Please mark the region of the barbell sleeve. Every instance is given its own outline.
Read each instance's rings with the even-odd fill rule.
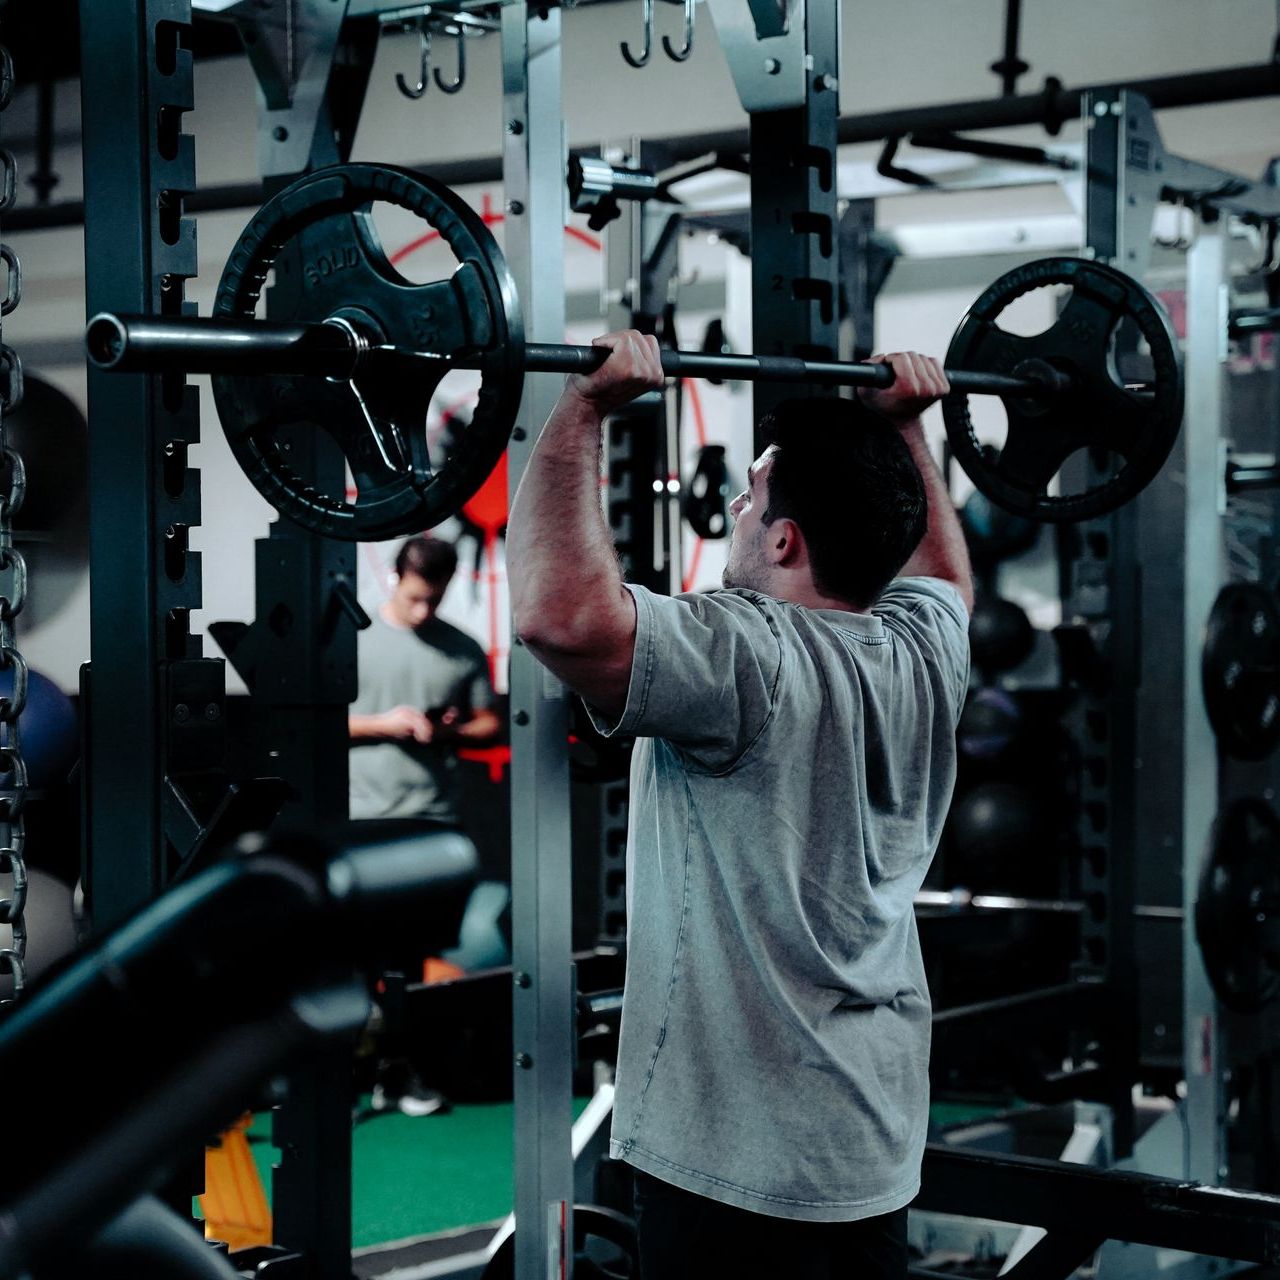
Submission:
[[[343,322],[292,323],[263,320],[242,321],[212,317],[146,317],[98,313],[88,322],[85,341],[88,358],[95,367],[116,372],[161,372],[308,375],[347,378],[353,375],[370,343],[351,326]]]
[[[312,324],[218,318],[123,316],[103,312],[91,318],[86,331],[86,349],[94,366],[118,372],[169,371],[247,375],[308,375],[342,379],[352,377],[366,358],[388,349],[341,318]],[[894,381],[888,364],[805,360],[797,357],[747,354],[712,354],[662,349],[662,370],[668,377],[705,377],[752,382],[829,384],[886,388]],[[1070,377],[1045,365],[1033,377],[946,369],[952,391],[1013,397],[1047,397],[1071,390]],[[606,347],[526,343],[522,362],[525,372],[590,373],[601,366],[610,354]],[[410,357],[441,359],[456,368],[479,367],[478,355],[435,356],[428,352],[401,352]]]

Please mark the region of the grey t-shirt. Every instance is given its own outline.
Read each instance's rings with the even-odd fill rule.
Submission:
[[[892,582],[871,615],[805,608],[740,589],[667,598],[634,586],[638,631],[627,703],[612,731],[641,735],[632,760],[628,853],[628,963],[610,1153],[659,1178],[719,1201],[787,1219],[851,1220],[893,1211],[916,1196],[927,1125],[931,1012],[912,904],[938,843],[955,781],[955,730],[968,678],[967,616],[957,590],[936,578],[910,578]]]
[[[359,690],[349,710],[355,714],[376,714],[403,704],[428,712],[457,705],[466,715],[491,706],[493,698],[486,657],[479,644],[461,630],[436,616],[418,630],[393,627],[376,615],[370,627],[360,634],[358,645]],[[460,821],[453,775],[456,768],[455,747],[409,742],[353,742],[350,754],[350,817],[357,819],[416,816],[453,824]]]

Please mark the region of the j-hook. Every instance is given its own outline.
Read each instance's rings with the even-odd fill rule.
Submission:
[[[411,86],[401,72],[396,74],[396,84],[402,94],[411,99],[418,100],[427,92],[431,52],[431,37],[424,22],[419,25],[419,43],[420,61],[418,82],[416,86]]]
[[[693,50],[695,14],[695,0],[684,0],[684,43],[683,48],[677,50],[668,36],[663,36],[663,47],[669,58],[680,63],[688,59]]]
[[[455,94],[463,88],[466,80],[466,39],[465,30],[461,25],[449,31],[456,38],[457,60],[457,68],[455,78],[452,82],[446,82],[437,67],[433,73],[433,77],[438,88],[446,94]]]
[[[646,65],[651,55],[654,26],[654,8],[655,0],[643,0],[643,17],[644,27],[643,36],[644,42],[639,56],[633,55],[627,42],[622,42],[620,47],[623,56],[627,63],[635,68],[640,68]]]

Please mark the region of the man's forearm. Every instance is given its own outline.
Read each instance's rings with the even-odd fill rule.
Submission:
[[[527,640],[535,638],[552,647],[570,647],[611,623],[613,613],[622,614],[625,592],[614,546],[601,509],[600,488],[601,417],[592,404],[568,392],[560,401],[542,431],[526,466],[509,518],[506,549],[513,622],[516,634]]]
[[[348,732],[350,740],[367,740],[384,737],[385,733],[378,716],[370,714],[348,714]]]
[[[462,746],[480,746],[487,745],[495,740],[501,729],[501,722],[497,714],[487,709],[478,712],[468,720],[450,727],[450,736]]]
[[[927,444],[922,424],[918,419],[902,428],[902,435],[923,478],[928,502],[928,525],[920,544],[901,571],[903,576],[932,576],[954,583],[969,609],[973,604],[973,584],[967,545],[947,487]]]

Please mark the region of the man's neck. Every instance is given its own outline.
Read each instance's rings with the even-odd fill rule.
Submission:
[[[401,620],[395,612],[390,601],[384,601],[379,608],[379,614],[382,620],[393,629],[402,630],[408,630],[412,629],[407,622]]]
[[[867,613],[867,609],[860,608],[845,600],[829,596],[820,591],[810,578],[794,578],[790,575],[785,575],[779,580],[775,580],[771,585],[768,593],[781,600],[815,610],[832,610],[853,613]]]

